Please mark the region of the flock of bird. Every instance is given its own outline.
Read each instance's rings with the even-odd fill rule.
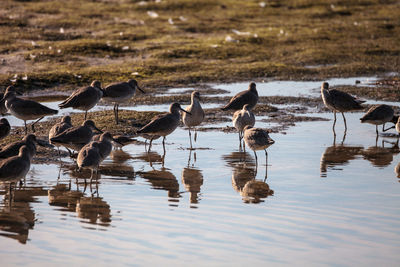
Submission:
[[[113,145],[121,147],[133,141],[127,136],[114,136],[109,132],[101,132],[92,120],[87,120],[87,112],[92,108],[103,98],[114,103],[114,111],[115,123],[119,124],[118,111],[119,104],[127,101],[135,95],[136,89],[145,93],[139,86],[136,80],[132,79],[127,82],[114,83],[102,89],[100,81],[93,81],[90,86],[79,88],[69,96],[66,100],[59,104],[60,109],[71,108],[85,111],[84,122],[78,126],[72,125],[70,116],[65,116],[50,129],[48,136],[50,144],[57,147],[60,154],[59,146],[65,147],[72,157],[74,151],[78,152],[76,162],[79,169],[86,168],[91,170],[91,182],[95,172],[97,173],[100,164],[110,154]],[[25,177],[30,168],[31,161],[36,152],[36,144],[43,145],[43,141],[38,140],[34,134],[28,134],[27,121],[34,120],[31,131],[35,132],[34,125],[46,116],[57,114],[58,111],[47,107],[35,101],[19,98],[17,90],[13,86],[9,86],[0,98],[0,111],[3,115],[7,112],[19,119],[24,121],[26,135],[22,140],[10,144],[2,148],[0,152],[0,182],[9,183],[10,193],[12,185]],[[240,147],[243,139],[243,147],[248,146],[254,153],[257,167],[257,156],[256,151],[264,149],[267,161],[268,154],[266,149],[275,142],[269,137],[269,131],[259,128],[254,128],[256,119],[252,111],[256,105],[259,98],[255,83],[251,82],[248,89],[237,94],[221,109],[225,111],[235,111],[232,118],[233,126],[238,130]],[[179,126],[181,120],[189,131],[190,149],[193,149],[191,131],[195,131],[194,139],[196,142],[197,134],[196,127],[204,121],[205,115],[200,103],[200,94],[197,90],[191,93],[191,104],[184,110],[179,103],[172,103],[168,113],[156,116],[147,124],[137,131],[136,135],[150,140],[149,151],[153,140],[163,137],[163,148],[165,152],[165,138]],[[347,125],[344,112],[363,109],[363,102],[344,92],[334,89],[329,89],[329,84],[325,81],[321,87],[321,95],[325,106],[334,112],[333,130],[336,123],[336,112],[342,113],[346,131]],[[379,105],[371,108],[360,120],[364,122],[376,125],[376,133],[378,134],[377,126],[383,124],[383,132],[394,127],[400,134],[400,120],[389,105]],[[7,119],[3,118],[0,121],[0,139],[10,134],[11,127]],[[392,121],[396,125],[385,130],[384,124]]]

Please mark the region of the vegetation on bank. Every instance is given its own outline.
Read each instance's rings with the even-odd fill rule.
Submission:
[[[13,83],[23,90],[51,88],[58,90],[71,90],[97,79],[105,84],[136,77],[147,90],[154,92],[166,87],[213,82],[228,82],[270,77],[299,80],[362,75],[399,71],[400,61],[400,5],[395,0],[351,0],[347,1],[303,0],[270,1],[204,0],[187,1],[183,0],[141,1],[120,0],[107,1],[3,0],[0,15],[0,88]]]

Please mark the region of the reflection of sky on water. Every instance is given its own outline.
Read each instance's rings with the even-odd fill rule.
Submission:
[[[238,151],[237,134],[214,131],[198,133],[196,161],[192,151],[190,167],[199,171],[191,181],[183,176],[190,156],[188,134],[182,127],[168,137],[164,168],[161,162],[163,151],[160,139],[154,142],[151,166],[142,146],[132,145],[125,147],[119,158],[108,158],[102,166],[118,166],[110,171],[102,170],[98,194],[92,199],[88,189],[83,196],[97,212],[77,212],[76,204],[49,205],[48,189],[53,190],[57,183],[58,165],[34,165],[27,179],[28,189],[41,188],[33,199],[29,200],[29,208],[35,215],[35,225],[29,230],[28,243],[24,246],[12,239],[0,236],[1,256],[6,264],[39,263],[44,261],[63,266],[70,261],[93,265],[132,264],[132,257],[135,265],[169,265],[193,262],[199,265],[237,265],[250,264],[265,265],[265,262],[286,265],[395,265],[400,259],[397,252],[400,242],[400,211],[399,204],[400,190],[396,170],[400,157],[392,144],[387,143],[382,147],[381,138],[375,143],[375,126],[358,123],[362,113],[347,113],[348,131],[343,147],[350,148],[350,156],[339,156],[332,147],[334,142],[330,121],[304,122],[288,129],[286,134],[270,134],[276,143],[268,149],[268,177],[266,181],[274,193],[257,204],[247,204],[234,186],[241,187],[240,180],[232,182],[232,178],[240,173],[241,163],[230,163],[226,156]],[[264,153],[260,150],[258,170],[254,178],[262,182],[265,177]],[[343,121],[339,115],[336,130],[336,147],[342,146]],[[63,169],[59,184],[69,185],[70,171]],[[247,150],[248,167],[253,168],[254,154]],[[133,169],[136,174],[129,177],[116,175],[117,171],[131,173]],[[74,177],[71,181],[71,192],[78,192]],[[256,126],[268,128],[271,124],[258,121]],[[332,120],[333,113],[316,114]],[[321,164],[325,164],[324,177],[321,177]],[[376,153],[384,155],[382,163],[377,158]],[[394,138],[383,138],[387,141],[396,142]],[[199,196],[194,202],[193,191]],[[219,125],[232,125],[228,122]]]

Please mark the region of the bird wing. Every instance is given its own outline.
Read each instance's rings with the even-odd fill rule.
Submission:
[[[63,102],[59,104],[60,109],[61,108],[66,108],[71,107],[75,108],[82,107],[88,107],[96,104],[99,100],[101,96],[97,89],[93,87],[90,86],[88,87],[81,88],[76,91],[69,97]],[[96,96],[95,98],[92,96]]]
[[[109,85],[105,88],[104,89],[104,95],[102,96],[106,97],[115,98],[127,96],[129,95],[132,89],[132,88],[128,83],[124,82],[120,83],[116,83]]]
[[[85,128],[87,127],[80,126],[76,127],[70,128],[52,138],[51,139],[52,142],[61,143],[75,143],[73,144],[87,143],[89,142],[92,136],[92,135],[87,132],[92,130]],[[90,136],[89,140],[88,136]]]
[[[22,161],[18,160],[18,156],[14,156],[1,162],[0,167],[0,181],[3,180],[8,180],[15,179],[17,175],[18,176],[22,174],[22,170],[26,168],[24,168],[20,165],[25,163],[25,161]]]
[[[251,103],[255,101],[256,101],[256,96],[249,91],[246,90],[239,93],[232,97],[228,104],[226,105],[221,109],[226,110],[233,109],[235,110],[242,109],[245,104],[247,103]]]
[[[23,141],[18,141],[7,145],[1,149],[0,154],[0,158],[4,158],[9,157],[10,154],[17,155],[18,155],[20,147],[23,145],[25,145],[25,142]]]
[[[162,115],[159,115],[153,118],[151,122],[150,122],[139,130],[138,133],[156,133],[160,131],[160,129],[164,129],[165,127],[175,123],[175,121],[171,116],[171,114],[166,114]]]
[[[360,105],[361,102],[354,97],[347,93],[337,90],[333,89],[328,91],[331,97],[333,105],[337,108],[340,109],[344,109],[348,110],[355,109],[360,109],[364,108]]]
[[[30,116],[34,115],[39,117],[52,114],[56,114],[59,112],[58,111],[47,107],[35,101],[31,100],[21,99],[18,98],[11,102],[10,109],[13,109],[18,110],[18,114],[20,114],[24,116]]]

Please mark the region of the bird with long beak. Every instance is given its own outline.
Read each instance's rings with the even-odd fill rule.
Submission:
[[[146,125],[137,131],[138,136],[144,134],[151,137],[151,142],[153,138],[163,136],[163,148],[165,152],[165,140],[166,136],[170,134],[179,126],[180,118],[180,110],[186,113],[191,114],[191,113],[183,109],[179,103],[172,103],[168,113],[156,116]]]
[[[145,91],[140,88],[136,80],[135,79],[131,79],[127,82],[123,82],[115,83],[109,85],[103,89],[103,97],[104,99],[114,103],[114,113],[116,124],[120,123],[119,122],[118,115],[118,108],[120,103],[126,102],[132,98],[135,94],[136,90],[137,89],[143,93],[145,93]]]
[[[102,133],[102,131],[96,127],[94,122],[91,120],[85,120],[81,126],[73,127],[67,129],[61,133],[51,138],[50,139],[51,143],[56,144],[62,145],[67,149],[72,157],[72,152],[69,150],[71,149],[75,151],[79,151],[85,145],[90,142],[93,136],[93,131],[96,131]]]

